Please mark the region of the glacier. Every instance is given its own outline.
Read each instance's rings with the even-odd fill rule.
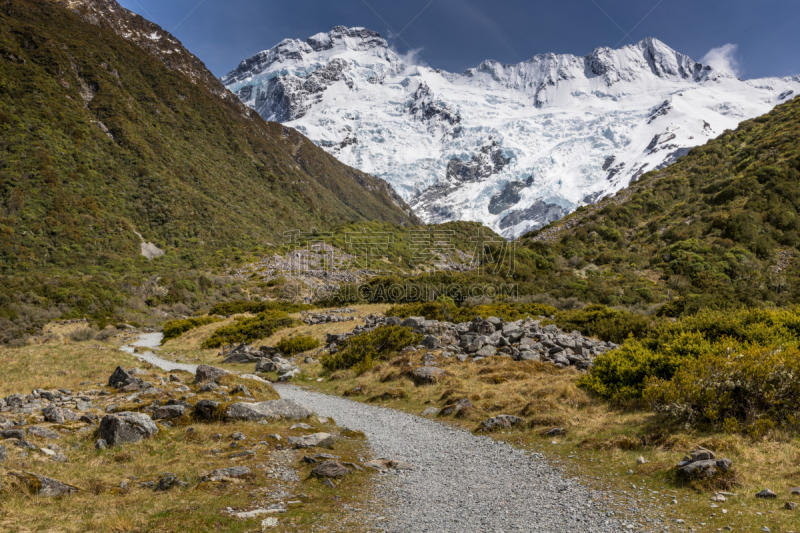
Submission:
[[[697,146],[795,96],[800,90],[800,76],[745,80],[696,62],[652,37],[618,49],[598,48],[583,57],[565,54],[545,54],[511,65],[489,60],[460,74],[408,63],[374,30],[340,27],[304,40],[288,39],[241,62],[238,67],[221,78],[222,83],[262,117],[296,128],[340,161],[388,181],[423,220],[429,223],[457,220],[480,221],[510,240],[559,218],[579,207],[620,191],[645,172],[662,168]]]

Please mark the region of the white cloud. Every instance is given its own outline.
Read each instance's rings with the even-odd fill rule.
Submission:
[[[736,57],[736,53],[738,49],[738,45],[729,43],[712,49],[699,61],[714,68],[734,75],[738,77],[741,73],[741,65]]]
[[[423,49],[424,48],[410,49],[405,53],[401,53],[392,45],[390,49],[398,55],[399,57],[406,65],[427,67],[429,66],[420,55]]]

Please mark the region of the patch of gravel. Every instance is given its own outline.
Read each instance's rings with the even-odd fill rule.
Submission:
[[[388,503],[385,519],[373,525],[388,532],[527,532],[582,532],[641,531],[643,524],[627,522],[617,518],[601,501],[607,494],[592,490],[573,479],[565,478],[539,454],[522,451],[484,436],[478,436],[417,416],[308,391],[289,385],[276,385],[281,397],[296,400],[320,415],[333,418],[339,424],[365,433],[376,457],[408,461],[415,470],[385,474],[381,498]]]

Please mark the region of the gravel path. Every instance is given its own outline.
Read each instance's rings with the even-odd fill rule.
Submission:
[[[449,427],[424,418],[388,409],[312,392],[288,385],[277,385],[281,397],[294,399],[321,415],[333,417],[338,424],[365,432],[376,457],[409,461],[416,469],[393,476],[384,483],[384,500],[390,502],[385,521],[379,526],[392,533],[421,532],[439,533],[506,532],[594,532],[629,531],[627,525],[612,517],[598,500],[601,494],[562,476],[540,454],[530,454],[485,437]]]
[[[181,370],[195,373],[198,365],[178,363],[166,360],[159,357],[150,351],[143,353],[134,353],[134,347],[141,347],[154,349],[159,347],[163,338],[163,333],[150,333],[139,336],[138,339],[129,346],[121,346],[121,350],[130,354],[142,361],[147,362],[163,370],[168,371]]]

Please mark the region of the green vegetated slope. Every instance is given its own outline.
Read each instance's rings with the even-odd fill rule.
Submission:
[[[340,251],[355,257],[353,268],[365,268],[377,271],[407,274],[416,270],[431,270],[442,269],[444,265],[471,265],[477,250],[484,240],[500,242],[504,239],[478,222],[458,221],[436,224],[403,227],[390,223],[374,221],[370,222],[354,222],[338,226],[327,232],[320,231],[299,236],[300,244],[319,242],[331,245]]]
[[[704,307],[723,309],[742,306],[781,305],[797,302],[800,297],[800,281],[797,258],[800,243],[800,98],[793,99],[697,148],[665,170],[650,172],[616,196],[582,208],[566,218],[521,239],[519,244],[546,263],[545,268],[532,271],[532,278],[553,294],[607,304],[631,304],[669,301],[660,312],[668,316],[691,314]]]
[[[294,130],[262,120],[234,99],[214,95],[204,84],[194,84],[186,74],[169,68],[156,56],[104,26],[94,24],[53,2],[13,0],[5,3],[0,18],[0,268],[5,274],[51,266],[90,265],[138,257],[140,241],[134,230],[164,249],[194,250],[201,254],[224,247],[263,244],[280,239],[284,230],[330,227],[349,220],[377,220],[410,225],[418,221],[385,183],[339,163]]]
[[[349,221],[380,221],[410,228],[420,222],[386,183],[341,164],[294,130],[266,122],[226,91],[200,61],[164,30],[108,0],[68,0],[64,2],[8,0],[0,11],[0,344],[36,332],[46,320],[84,316],[134,320],[118,311],[132,308],[144,314],[156,306],[178,306],[173,317],[239,295],[242,287],[214,274],[256,258],[282,243],[285,230],[329,229]],[[151,262],[141,256],[138,233],[167,253]]]

